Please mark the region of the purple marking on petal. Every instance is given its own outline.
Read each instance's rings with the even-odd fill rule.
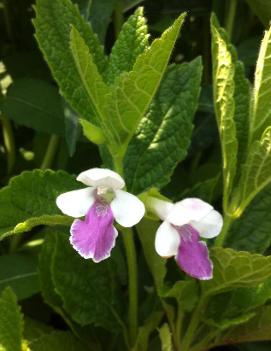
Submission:
[[[87,259],[92,258],[94,262],[99,262],[109,257],[111,250],[115,245],[115,240],[118,233],[113,224],[114,219],[112,211],[109,204],[103,202],[98,199],[97,198],[88,211],[84,220],[76,219],[71,226],[71,231],[70,242],[76,251],[78,251],[81,256]]]
[[[180,227],[176,227],[181,237],[181,239],[176,258],[178,264],[184,272],[193,277],[202,280],[207,280],[212,279],[213,273],[213,266],[212,262],[209,257],[209,254],[207,246],[205,242],[199,240],[199,233],[190,225],[185,225]]]

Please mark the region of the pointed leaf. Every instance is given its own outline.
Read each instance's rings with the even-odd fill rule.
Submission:
[[[131,71],[135,62],[137,58],[148,46],[148,33],[147,28],[146,21],[143,15],[143,8],[139,6],[136,10],[134,14],[130,16],[128,20],[124,24],[113,47],[109,60],[108,70],[106,75],[108,83],[113,83],[118,76],[123,72],[127,72]]]
[[[136,135],[132,140],[128,147],[124,162],[125,177],[127,186],[130,191],[135,193],[139,193],[144,191],[151,187],[162,187],[168,183],[173,172],[179,161],[184,159],[190,144],[193,125],[193,118],[196,110],[200,87],[201,73],[202,68],[200,59],[196,59],[190,63],[186,63],[181,65],[171,66],[168,70],[153,101],[148,112],[141,122]]]
[[[236,129],[234,119],[234,89],[235,67],[235,62],[236,58],[232,48],[228,41],[226,34],[221,27],[220,28],[214,15],[213,15],[211,20],[212,42],[213,75],[213,84],[215,109],[221,144],[223,161],[224,196],[224,210],[226,210],[228,199],[233,183],[236,171],[238,145],[236,137]]]
[[[131,72],[122,74],[116,82],[109,102],[110,119],[112,129],[115,129],[116,139],[115,143],[123,144],[127,144],[134,133],[141,119],[147,110],[158,88],[165,71],[172,51],[180,29],[184,19],[184,15],[181,15],[168,30],[164,32],[161,38],[154,40],[149,49],[138,57]],[[116,153],[122,152],[117,148]]]
[[[107,132],[106,123],[107,122],[106,97],[109,92],[108,86],[104,83],[102,78],[98,71],[97,67],[94,62],[93,57],[89,50],[89,49],[84,40],[79,33],[75,27],[72,27],[70,37],[70,46],[73,58],[75,64],[80,77],[80,85],[84,87],[88,95],[88,100],[90,100],[95,114],[95,120],[98,121],[99,125],[102,126],[105,133]]]
[[[95,122],[95,117],[93,111],[93,106],[89,99],[85,88],[81,83],[80,75],[77,70],[69,47],[71,24],[77,29],[89,48],[93,56],[93,60],[100,72],[104,72],[106,65],[106,60],[104,56],[102,47],[100,45],[96,36],[92,31],[90,25],[82,18],[78,9],[70,0],[57,0],[53,1],[47,0],[38,0],[36,6],[36,17],[34,20],[34,24],[36,31],[36,35],[39,45],[60,88],[62,94],[76,112],[82,117],[91,120]]]
[[[255,74],[255,79],[253,92],[251,113],[250,120],[250,142],[252,143],[254,140],[259,139],[266,128],[271,125],[271,26],[270,29],[264,33],[265,35],[261,45],[260,52],[258,58]]]

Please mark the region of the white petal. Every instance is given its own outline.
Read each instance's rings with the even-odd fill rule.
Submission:
[[[58,196],[56,200],[56,203],[59,209],[65,214],[72,217],[76,218],[84,216],[88,210],[94,202],[94,195],[93,197],[94,187],[88,187],[78,190],[76,190],[64,193]]]
[[[144,215],[145,211],[145,207],[142,201],[141,201],[134,195],[122,190],[116,190],[116,195],[115,199],[111,203],[111,209],[113,213],[115,219],[118,223],[124,227],[132,227],[140,221]]]
[[[148,197],[147,202],[147,207],[160,218],[160,219],[165,220],[174,206],[173,204],[167,201],[162,200],[157,198],[152,197]]]
[[[168,222],[164,221],[159,227],[156,233],[155,242],[155,249],[158,254],[163,257],[169,257],[177,255],[179,244],[180,246],[180,236],[176,229]]]
[[[124,187],[125,183],[123,179],[120,175],[113,171],[109,169],[101,168],[93,168],[83,172],[78,175],[77,180],[89,186],[98,187],[102,187],[111,188],[115,190],[120,189]]]
[[[179,226],[190,223],[192,221],[199,221],[203,218],[209,213],[213,210],[213,207],[209,204],[200,199],[196,198],[188,198],[174,204],[174,207],[167,217],[167,221],[177,226]]]
[[[223,218],[220,213],[214,210],[213,209],[210,213],[198,222],[194,221],[191,222],[191,224],[199,233],[201,237],[208,238],[212,238],[217,236],[220,232],[222,228],[223,224]]]

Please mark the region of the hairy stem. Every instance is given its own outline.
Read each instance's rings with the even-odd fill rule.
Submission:
[[[46,152],[40,168],[43,169],[51,168],[58,146],[59,142],[59,136],[53,134],[50,138]]]

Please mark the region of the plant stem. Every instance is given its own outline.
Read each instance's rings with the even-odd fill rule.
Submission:
[[[229,0],[229,5],[228,14],[226,19],[226,23],[225,26],[228,33],[229,38],[231,41],[234,25],[234,23],[236,11],[237,5],[237,0]]]
[[[115,9],[113,22],[114,22],[115,39],[116,38],[117,38],[122,26],[123,22],[124,22],[124,18],[123,13],[124,7],[123,0],[118,0]]]
[[[191,342],[193,341],[193,337],[196,331],[198,325],[200,321],[200,316],[204,308],[205,304],[205,298],[203,297],[201,297],[197,306],[193,313],[187,330],[185,335],[183,339],[181,351],[187,351],[191,350],[190,345],[191,347]]]
[[[16,157],[15,149],[15,145],[13,133],[11,123],[6,117],[2,115],[1,118],[3,129],[3,135],[4,143],[7,154],[7,172],[9,175],[12,171],[15,163],[15,155]]]
[[[128,268],[129,284],[129,309],[128,313],[129,317],[129,330],[130,342],[133,347],[136,340],[137,335],[138,317],[138,276],[137,267],[136,252],[132,230],[129,228],[123,228],[123,239],[126,252]]]
[[[177,319],[176,324],[176,343],[177,349],[178,351],[181,350],[181,339],[182,325],[183,321],[184,313],[180,305],[178,305]]]
[[[55,135],[51,135],[46,152],[40,168],[44,170],[45,169],[50,168],[54,159],[56,151],[58,146],[59,140],[59,136]]]
[[[233,217],[226,214],[224,218],[224,222],[223,227],[221,232],[218,236],[215,241],[215,246],[222,247],[225,240],[229,230],[234,220],[234,218]]]

